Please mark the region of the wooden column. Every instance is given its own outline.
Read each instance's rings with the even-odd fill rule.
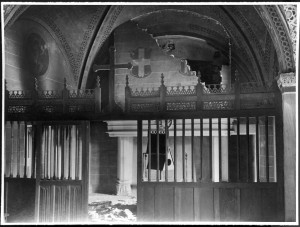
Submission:
[[[287,73],[283,74],[280,74],[277,82],[282,94],[282,104],[283,126],[283,157],[284,179],[284,193],[285,221],[290,221],[288,222],[296,221],[296,91],[296,80],[295,73]],[[278,176],[278,181],[280,181],[280,177]]]

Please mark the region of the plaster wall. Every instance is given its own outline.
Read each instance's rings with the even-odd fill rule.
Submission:
[[[45,90],[63,89],[64,76],[66,78],[68,87],[75,88],[71,75],[70,68],[65,57],[54,39],[48,31],[40,24],[34,21],[27,19],[20,20],[17,20],[12,26],[5,30],[4,35],[5,57],[5,77],[7,81],[7,90],[19,90],[34,89],[34,78],[37,77],[39,88]],[[49,63],[47,69],[43,75],[38,76],[33,75],[28,66],[28,52],[25,51],[27,43],[27,37],[33,33],[39,35],[45,43],[45,47],[47,48],[49,56]]]
[[[115,70],[115,97],[116,103],[124,109],[125,103],[125,91],[126,75],[129,75],[129,86],[134,90],[137,88],[156,88],[160,86],[161,82],[161,74],[164,73],[164,84],[167,86],[191,86],[197,84],[197,76],[186,76],[180,73],[181,65],[181,60],[174,58],[163,53],[161,49],[158,46],[155,40],[148,34],[140,29],[133,23],[129,22],[117,28],[114,33],[114,39],[116,51],[115,64],[133,62],[130,53],[137,50],[137,48],[147,48],[151,49],[150,59],[151,71],[152,71],[150,75],[146,77],[140,78],[133,76],[130,70],[126,69],[119,69]],[[209,55],[203,57],[204,61],[207,56],[212,57]]]

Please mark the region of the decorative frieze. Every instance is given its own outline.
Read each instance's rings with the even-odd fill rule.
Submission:
[[[296,60],[296,50],[297,32],[297,6],[295,5],[283,5],[283,7],[287,23],[288,23],[289,28],[289,32],[290,34],[293,47],[293,53],[295,62]]]
[[[287,92],[295,92],[296,88],[296,77],[294,72],[290,72],[292,73],[286,73],[280,74],[278,78],[277,77],[277,82],[278,86],[280,89],[282,93]]]

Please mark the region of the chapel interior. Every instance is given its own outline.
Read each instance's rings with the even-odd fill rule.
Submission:
[[[5,4],[4,8],[3,53],[4,122],[3,157],[4,206],[1,218],[7,223],[90,223],[186,222],[296,222],[296,60],[297,10],[298,4],[274,5],[226,5],[173,5],[167,4],[147,5],[47,5]]]

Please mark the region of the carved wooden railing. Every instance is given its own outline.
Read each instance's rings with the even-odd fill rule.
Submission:
[[[199,77],[197,84],[192,86],[172,86],[166,87],[164,84],[164,77],[162,73],[160,87],[154,88],[142,88],[133,90],[129,85],[128,80],[128,76],[126,76],[125,96],[125,109],[124,113],[157,112],[194,111],[211,110],[235,110],[246,109],[269,108],[275,108],[276,82],[269,85],[264,85],[252,82],[246,83],[241,83],[237,80],[234,85],[220,84],[202,84]],[[75,116],[88,114],[96,115],[100,113],[107,113],[101,106],[101,95],[100,80],[98,76],[97,81],[97,85],[95,89],[84,89],[68,90],[65,81],[63,90],[39,90],[36,82],[34,90],[19,90],[11,91],[5,90],[5,109],[6,117],[15,116],[31,116],[49,114],[57,116],[63,114]]]
[[[26,114],[35,114],[40,113],[47,114],[58,114],[81,113],[89,112],[96,113],[101,113],[101,90],[99,81],[99,77],[97,80],[97,85],[95,89],[86,89],[68,90],[66,87],[66,79],[64,82],[64,86],[63,90],[39,90],[35,80],[35,90],[22,90],[8,91],[6,88],[5,95],[5,111],[7,115]]]
[[[236,110],[245,109],[268,108],[275,108],[275,98],[276,84],[263,85],[255,82],[240,83],[237,79],[233,85],[223,84],[209,84],[205,85],[200,82],[200,78],[199,76],[197,85],[191,86],[176,86],[166,87],[164,84],[164,76],[162,73],[161,78],[161,85],[157,88],[142,88],[133,90],[129,85],[128,80],[128,76],[126,77],[125,98],[125,108],[126,112],[144,112],[177,111],[189,111],[212,110]]]

